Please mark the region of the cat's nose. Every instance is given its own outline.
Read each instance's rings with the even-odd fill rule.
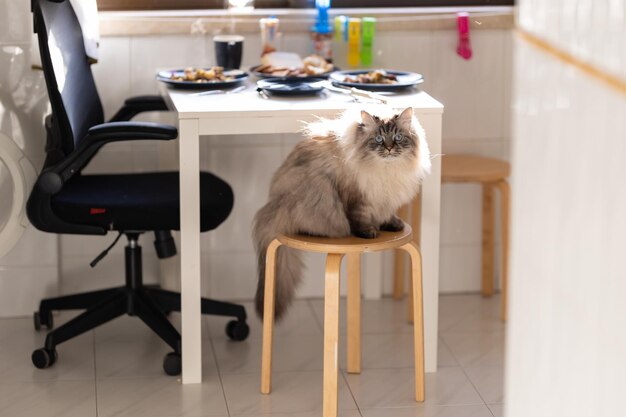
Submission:
[[[390,145],[386,144],[384,145],[386,149],[390,152],[391,152],[392,148],[393,150],[394,144],[393,143],[389,144]]]

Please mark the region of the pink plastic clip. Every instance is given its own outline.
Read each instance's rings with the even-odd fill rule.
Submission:
[[[472,55],[472,51],[470,43],[469,30],[469,15],[466,11],[457,13],[458,32],[459,38],[458,43],[457,52],[460,56],[466,60],[470,59]]]

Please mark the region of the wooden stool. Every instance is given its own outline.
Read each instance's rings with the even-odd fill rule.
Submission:
[[[482,295],[491,296],[494,291],[495,254],[494,235],[495,212],[493,200],[495,187],[500,190],[501,198],[501,232],[502,248],[501,257],[502,261],[501,272],[502,287],[501,292],[501,320],[506,320],[507,281],[509,225],[509,199],[510,189],[507,179],[510,174],[510,166],[506,161],[472,155],[444,155],[442,161],[442,183],[482,183]]]
[[[360,271],[361,253],[397,248],[408,252],[412,261],[413,301],[414,308],[415,380],[416,401],[420,402],[424,401],[424,350],[421,257],[418,246],[412,241],[412,232],[410,226],[405,224],[404,230],[400,232],[381,232],[376,239],[364,239],[353,237],[333,239],[298,235],[280,235],[272,241],[267,250],[266,261],[262,356],[261,392],[268,395],[271,390],[272,340],[274,319],[275,263],[278,248],[282,245],[293,249],[323,253],[327,254],[326,263],[324,309],[324,353],[323,376],[323,417],[336,417],[338,409],[338,350],[339,328],[339,292],[341,263],[343,256],[347,254],[348,293],[347,302],[347,368],[349,373],[360,373],[361,367],[360,340],[361,336],[360,311]]]
[[[484,296],[492,296],[494,289],[494,219],[493,188],[499,188],[501,195],[501,222],[502,260],[501,319],[506,322],[507,305],[506,307],[507,291],[508,250],[509,199],[510,189],[506,179],[510,173],[510,166],[506,161],[472,155],[444,155],[442,161],[442,183],[464,183],[477,182],[483,185],[482,255],[482,292]],[[396,250],[394,262],[394,274],[393,297],[400,300],[404,295],[404,254]],[[406,220],[411,210],[412,223],[418,245],[421,211],[420,194],[412,203],[401,208],[398,213],[399,217]],[[408,321],[411,322],[413,317],[411,303],[409,298]]]

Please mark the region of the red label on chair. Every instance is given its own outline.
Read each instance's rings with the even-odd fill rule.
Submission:
[[[104,208],[90,208],[90,214],[93,215],[106,213],[106,209]]]

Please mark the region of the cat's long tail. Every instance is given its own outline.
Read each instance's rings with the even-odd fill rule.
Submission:
[[[255,303],[257,313],[262,319],[264,310],[265,276],[266,253],[267,248],[271,242],[278,234],[290,232],[288,225],[281,223],[281,216],[276,216],[277,212],[271,201],[256,213],[253,236],[258,258],[258,282]],[[282,246],[278,249],[276,260],[275,291],[275,319],[278,320],[282,317],[294,298],[296,288],[301,281],[303,266],[299,251]]]

